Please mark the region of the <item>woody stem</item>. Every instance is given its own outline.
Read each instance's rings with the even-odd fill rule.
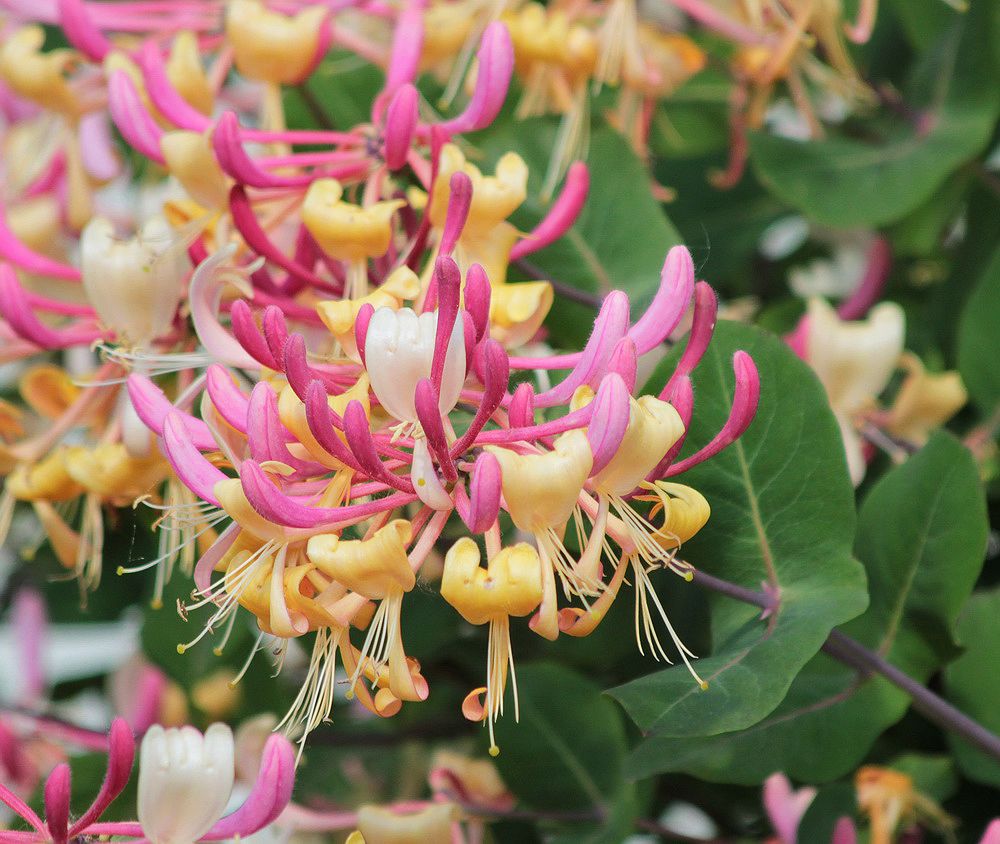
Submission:
[[[855,669],[862,677],[881,676],[909,696],[915,709],[936,725],[961,737],[983,753],[1000,761],[1000,737],[987,729],[872,650],[838,630],[832,630],[822,649],[827,655]],[[692,581],[713,591],[772,612],[777,612],[778,599],[763,592],[752,590],[696,570]]]

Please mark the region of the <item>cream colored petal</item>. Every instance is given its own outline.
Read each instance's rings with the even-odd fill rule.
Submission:
[[[807,359],[826,389],[832,406],[838,412],[853,414],[872,404],[888,383],[903,351],[905,318],[901,307],[894,303],[884,303],[873,308],[866,320],[851,322],[842,321],[828,304],[820,299],[812,299],[808,308]]]

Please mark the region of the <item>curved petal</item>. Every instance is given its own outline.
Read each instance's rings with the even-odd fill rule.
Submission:
[[[635,343],[639,355],[643,355],[665,340],[676,327],[689,306],[694,290],[694,270],[693,261],[687,248],[679,245],[672,248],[668,253],[661,274],[661,283],[648,309],[628,332]]]
[[[180,415],[176,411],[167,415],[163,428],[164,452],[179,479],[193,492],[206,502],[218,507],[220,504],[214,493],[214,487],[219,481],[226,480],[227,476],[203,457],[200,451],[193,445]]]
[[[145,375],[134,373],[129,375],[126,381],[126,388],[133,407],[140,420],[151,430],[159,436],[163,435],[164,425],[167,416],[173,413],[183,422],[188,438],[195,448],[204,451],[214,450],[217,446],[215,439],[207,425],[201,420],[180,411],[175,407],[161,390]]]
[[[267,826],[277,819],[290,801],[294,784],[295,772],[295,752],[288,740],[280,734],[272,734],[265,744],[259,773],[252,790],[240,808],[215,824],[200,840],[213,841],[248,836]]]

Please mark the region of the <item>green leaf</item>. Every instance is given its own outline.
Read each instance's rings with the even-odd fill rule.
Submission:
[[[922,256],[930,255],[939,248],[942,240],[964,209],[972,176],[967,172],[960,172],[947,179],[928,201],[894,225],[889,233],[896,255]]]
[[[910,753],[897,757],[889,764],[890,768],[905,774],[911,778],[915,790],[931,798],[936,802],[944,802],[954,795],[958,787],[958,779],[956,774],[954,760],[945,755]]]
[[[684,558],[708,573],[756,590],[764,582],[780,592],[782,605],[774,618],[761,621],[759,608],[716,595],[712,598],[713,652],[695,665],[710,685],[702,692],[681,665],[630,682],[611,691],[643,730],[656,733],[635,752],[629,769],[636,775],[677,768],[671,753],[662,752],[681,736],[709,736],[744,728],[758,722],[780,703],[795,675],[823,644],[831,628],[857,615],[865,606],[864,576],[850,552],[854,526],[853,492],[846,470],[842,441],[823,389],[810,370],[779,338],[752,327],[721,322],[707,356],[693,377],[696,405],[688,439],[689,448],[708,442],[727,418],[733,390],[732,355],[739,348],[751,353],[761,373],[762,390],[758,415],[747,433],[733,446],[676,479],[705,494],[713,513],[705,529],[683,549]],[[644,389],[655,393],[673,367],[676,351]],[[659,577],[660,586],[677,590],[698,588]]]
[[[601,695],[599,688],[576,672],[553,663],[532,663],[517,671],[521,721],[515,723],[513,708],[508,706],[505,716],[496,722],[496,738],[501,751],[495,762],[506,783],[526,807],[539,810],[594,810],[606,819],[605,829],[630,828],[636,803],[634,790],[624,782],[623,767],[626,745],[624,725],[614,704]],[[597,826],[592,819],[583,826],[596,837],[576,840],[613,841],[623,839],[597,834]]]
[[[861,508],[855,554],[867,564],[871,596],[870,610],[843,629],[922,683],[955,653],[952,628],[981,568],[987,528],[983,497],[976,466],[969,452],[951,436],[940,432],[915,456],[883,477],[872,489]],[[835,778],[855,768],[879,735],[903,716],[910,702],[907,696],[879,677],[860,682],[854,672],[822,654],[811,661],[795,681],[784,701],[770,716],[749,729],[698,742],[693,740],[659,741],[654,745],[666,760],[666,770],[684,770],[709,779],[746,783],[758,782],[777,769],[793,777],[817,783]]]
[[[998,66],[995,54],[998,8],[991,0],[973,0],[969,13],[954,16],[943,36],[939,34],[916,72],[926,95],[910,104],[920,112],[912,126],[897,118],[868,130],[879,133],[874,142],[841,135],[806,143],[757,132],[750,136],[751,161],[760,179],[777,195],[820,223],[833,226],[878,226],[898,220],[927,202],[952,172],[985,149],[1000,111],[1000,86],[982,84],[983,79],[995,78]]]
[[[371,120],[371,107],[375,97],[384,85],[384,74],[381,69],[358,59],[349,53],[338,52],[319,66],[304,85],[335,129],[346,130]],[[283,99],[286,112],[286,121],[290,128],[318,128],[317,119],[298,86],[284,88]]]
[[[650,174],[623,137],[606,125],[592,131],[587,159],[590,175],[590,189],[587,202],[579,219],[559,241],[527,258],[549,277],[582,290],[602,295],[614,289],[624,290],[632,300],[635,313],[640,311],[658,288],[663,263],[669,249],[681,239],[650,193]],[[493,127],[481,143],[486,159],[492,163],[509,150],[519,153],[529,165],[529,198],[512,220],[523,231],[530,231],[544,215],[548,206],[538,198],[555,139],[557,123],[550,120],[505,121]],[[557,299],[549,323],[554,343],[574,347],[585,342],[594,318],[594,309]]]
[[[954,13],[945,2],[926,4],[916,4],[909,0],[893,0],[891,11],[898,18],[912,45],[924,49],[938,39],[953,17]]]
[[[857,799],[855,789],[852,783],[838,782],[821,787],[800,821],[797,833],[797,839],[806,842],[829,842],[840,818],[847,817],[853,820],[857,813]]]
[[[974,595],[967,604],[958,625],[959,640],[965,648],[964,653],[945,670],[945,682],[949,700],[965,713],[993,731],[1000,731],[1000,673],[996,670],[1000,662],[1000,625],[996,622],[1000,614],[1000,588]],[[967,743],[953,737],[949,737],[953,752],[962,771],[971,779],[1000,788],[1000,763],[980,752]]]
[[[967,303],[959,326],[958,347],[958,366],[963,379],[973,401],[987,414],[993,414],[1000,405],[1000,367],[996,366],[1000,351],[1000,249],[997,249]]]

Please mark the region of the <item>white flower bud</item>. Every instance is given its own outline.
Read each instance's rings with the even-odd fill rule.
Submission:
[[[201,838],[223,815],[232,791],[234,779],[234,738],[228,725],[216,723],[203,734],[191,726],[166,730],[157,725],[148,730],[141,744],[138,792],[138,818],[146,837],[154,844],[191,844]]]
[[[119,342],[142,348],[169,330],[182,294],[184,280],[190,266],[184,242],[161,217],[150,219],[137,236],[125,239],[116,238],[112,222],[97,216],[83,229],[81,239],[81,266],[84,289],[101,322],[117,333]]]
[[[365,358],[372,389],[387,412],[400,421],[417,423],[414,395],[417,383],[424,377],[430,377],[435,345],[438,317],[437,311],[417,315],[410,307],[396,310],[384,306],[375,311],[369,324],[365,341]],[[455,407],[465,380],[466,367],[463,320],[459,312],[448,344],[440,393],[439,406],[442,415],[446,415]]]

